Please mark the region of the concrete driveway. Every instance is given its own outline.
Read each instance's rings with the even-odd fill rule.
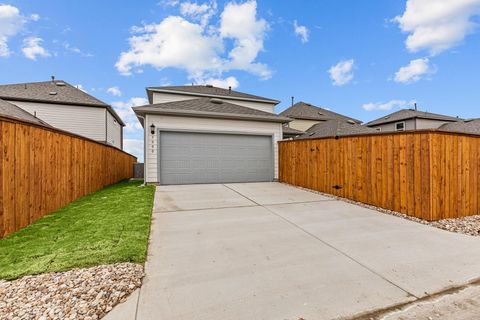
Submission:
[[[447,232],[278,183],[253,183],[249,184],[169,186],[157,187],[150,245],[144,284],[139,293],[133,299],[130,319],[147,320],[170,319],[229,319],[273,319],[335,319],[354,315],[414,300],[450,287],[464,284],[480,277],[480,239]]]

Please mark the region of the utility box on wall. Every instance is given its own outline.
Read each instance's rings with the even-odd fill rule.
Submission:
[[[144,179],[144,163],[136,163],[132,166],[134,166],[134,178],[137,179]]]

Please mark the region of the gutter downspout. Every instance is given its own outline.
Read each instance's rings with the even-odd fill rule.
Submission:
[[[137,117],[142,118],[144,122],[144,158],[144,182],[142,185],[142,186],[146,186],[146,168],[147,170],[146,161],[146,145],[147,141],[146,140],[147,138],[145,126],[146,126],[146,117],[139,115],[137,115]]]

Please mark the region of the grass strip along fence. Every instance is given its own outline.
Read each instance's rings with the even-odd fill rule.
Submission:
[[[458,133],[443,132],[434,130],[400,132],[286,141],[279,142],[279,175],[280,181],[395,211],[426,220],[431,221],[449,218],[455,218],[480,214],[480,136]]]
[[[26,226],[47,214],[60,208],[83,196],[115,183],[133,177],[133,165],[136,161],[135,157],[116,148],[76,135],[46,126],[37,125],[26,121],[5,117],[0,117],[0,166],[1,171],[0,184],[0,237],[10,234]]]

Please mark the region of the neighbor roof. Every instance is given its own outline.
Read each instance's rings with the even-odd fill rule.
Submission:
[[[455,132],[459,132],[473,134],[479,134],[480,136],[480,119],[466,119],[468,120],[463,120],[455,122],[447,123],[443,125],[439,128],[439,130],[444,131]]]
[[[38,82],[14,84],[0,85],[0,98],[5,100],[48,103],[97,107],[107,108],[120,124],[124,126],[125,125],[121,119],[116,113],[111,106],[101,101],[94,97],[62,80],[56,80],[54,81]]]
[[[350,120],[326,120],[326,121],[316,124],[311,127],[307,130],[305,134],[301,135],[298,139],[318,138],[325,137],[331,137],[351,135],[359,134],[372,133],[378,133],[378,131],[374,129],[366,127],[360,124],[354,122]]]
[[[3,115],[9,117],[27,121],[35,123],[39,125],[51,127],[50,125],[43,121],[37,118],[23,109],[13,104],[8,102],[1,99],[0,100],[0,115]]]
[[[215,97],[232,99],[252,101],[265,102],[269,103],[276,104],[280,103],[280,101],[272,99],[254,95],[232,90],[222,88],[209,85],[193,85],[189,86],[173,86],[151,87],[147,87],[147,92],[150,104],[152,101],[152,92],[160,92],[178,94],[187,95],[191,95],[197,97]]]
[[[274,114],[238,105],[216,98],[199,98],[195,99],[148,105],[136,107],[132,108],[137,115],[150,114],[158,114],[180,116],[204,117],[211,118],[234,119],[250,120],[285,123],[290,121],[291,119]],[[143,123],[141,117],[139,120]]]
[[[421,111],[419,111],[412,109],[403,109],[396,112],[390,114],[381,118],[368,122],[365,126],[372,126],[411,119],[415,118],[435,120],[446,121],[458,121],[460,118],[455,117],[438,114]]]
[[[280,113],[281,115],[295,119],[311,120],[315,120],[322,121],[333,119],[342,120],[351,120],[357,123],[361,123],[362,121],[339,114],[324,108],[318,107],[308,103],[303,102],[299,102]]]
[[[301,135],[305,133],[304,131],[298,130],[290,127],[286,125],[283,125],[282,127],[282,131],[284,135],[294,136],[299,135]]]

